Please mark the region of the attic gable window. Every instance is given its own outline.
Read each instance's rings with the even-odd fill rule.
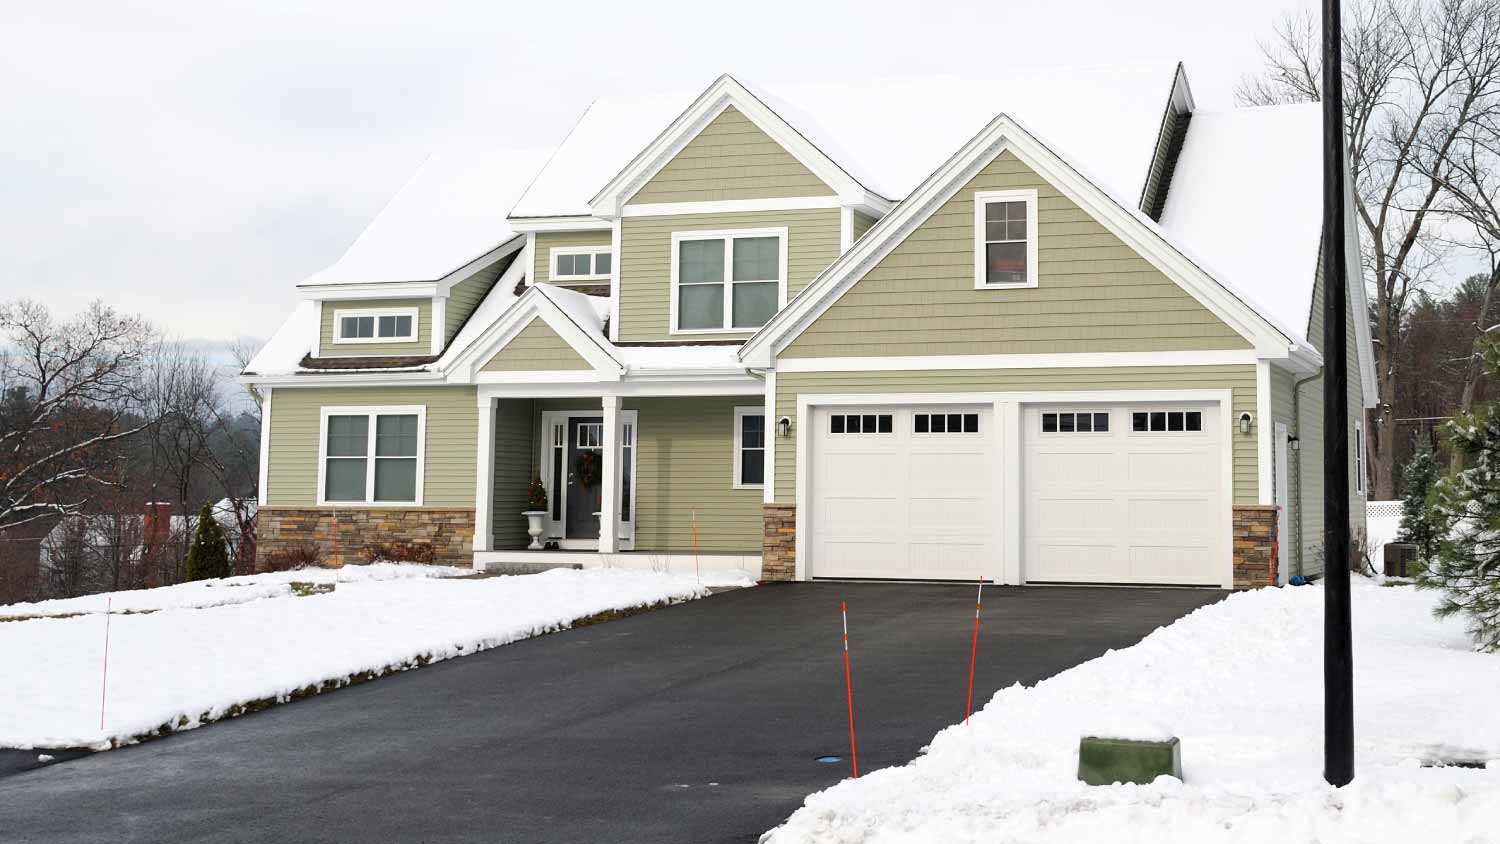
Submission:
[[[763,326],[786,302],[787,231],[784,227],[754,230],[677,232],[672,235],[671,301],[670,330],[675,333],[746,332]]]
[[[418,340],[417,332],[419,309],[413,308],[334,310],[334,329],[334,344],[363,343],[414,342]]]
[[[609,280],[612,272],[613,256],[611,248],[607,247],[557,247],[550,250],[550,279],[555,282],[564,283]]]
[[[980,289],[1037,287],[1037,190],[1028,190],[981,191],[974,193],[975,223],[975,288]]]

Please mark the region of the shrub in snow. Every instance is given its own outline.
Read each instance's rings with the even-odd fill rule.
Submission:
[[[1436,483],[1431,497],[1430,514],[1440,532],[1435,559],[1417,581],[1420,587],[1441,590],[1444,596],[1435,609],[1437,616],[1461,616],[1466,620],[1480,650],[1500,651],[1500,402],[1488,402],[1448,423],[1445,432],[1466,467]],[[1490,375],[1500,375],[1500,345],[1491,344],[1483,351],[1485,366]]]
[[[1419,436],[1416,450],[1411,459],[1402,470],[1402,482],[1404,490],[1402,515],[1398,537],[1400,541],[1416,546],[1419,561],[1423,567],[1429,566],[1435,553],[1440,532],[1436,512],[1429,507],[1429,499],[1433,488],[1440,476],[1440,470],[1427,438]]]
[[[367,562],[373,563],[382,562],[400,562],[429,564],[436,562],[435,551],[431,543],[419,542],[415,543],[401,542],[371,544],[366,547],[364,555]]]
[[[231,575],[226,536],[214,516],[212,505],[206,502],[200,510],[193,539],[186,559],[186,576],[188,581],[194,581],[227,577]]]
[[[260,557],[259,569],[264,572],[277,572],[308,568],[322,567],[322,551],[315,543],[268,553]]]

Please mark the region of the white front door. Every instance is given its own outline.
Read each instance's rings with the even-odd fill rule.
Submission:
[[[1022,415],[1023,578],[1028,582],[1080,582],[1138,584],[1222,585],[1229,546],[1225,532],[1222,423],[1218,403],[1027,405]]]
[[[903,579],[972,579],[996,574],[995,530],[1001,518],[995,486],[996,434],[991,405],[823,407],[813,413],[810,533],[808,571],[811,577]]]

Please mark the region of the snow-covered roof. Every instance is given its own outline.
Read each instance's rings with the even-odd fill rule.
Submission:
[[[1175,63],[1133,65],[1024,69],[984,74],[865,80],[839,83],[746,85],[763,102],[868,189],[889,199],[901,199],[995,116],[1003,112],[1020,120],[1071,160],[1085,162],[1106,190],[1135,204],[1147,176],[1163,114],[1176,77]],[[589,200],[696,99],[697,91],[644,97],[609,97],[594,101],[511,212],[514,217],[589,215]]]
[[[514,236],[505,214],[545,162],[548,150],[486,149],[452,149],[432,154],[335,264],[306,278],[302,286],[387,282],[436,281],[500,246]]]
[[[317,306],[314,301],[306,300],[300,302],[267,343],[259,350],[245,367],[244,373],[262,376],[286,375],[296,372],[303,358],[312,352],[314,340],[319,329],[317,325]]]
[[[609,315],[610,303],[608,298],[588,295],[578,291],[545,283],[536,283],[535,287],[562,310],[571,320],[587,333],[602,338],[604,337],[604,324]]]
[[[1321,232],[1321,117],[1318,103],[1250,108],[1200,109],[1194,113],[1174,172],[1160,224],[1162,230],[1205,262],[1205,269],[1253,303],[1265,315],[1300,338],[1307,336]]]

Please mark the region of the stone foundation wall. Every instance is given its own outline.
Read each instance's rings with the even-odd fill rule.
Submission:
[[[367,561],[366,552],[372,545],[402,542],[432,544],[436,563],[457,566],[471,566],[475,515],[472,509],[391,508],[357,508],[334,510],[327,508],[266,508],[261,509],[258,516],[257,567],[269,554],[316,545],[321,552],[324,565],[336,566]]]
[[[1277,566],[1274,552],[1277,527],[1277,507],[1269,505],[1238,505],[1233,507],[1233,569],[1234,589],[1241,590],[1275,585],[1277,581]]]
[[[763,504],[764,532],[762,555],[762,581],[791,581],[795,579],[795,540],[796,536],[795,517],[796,505],[784,504]]]

